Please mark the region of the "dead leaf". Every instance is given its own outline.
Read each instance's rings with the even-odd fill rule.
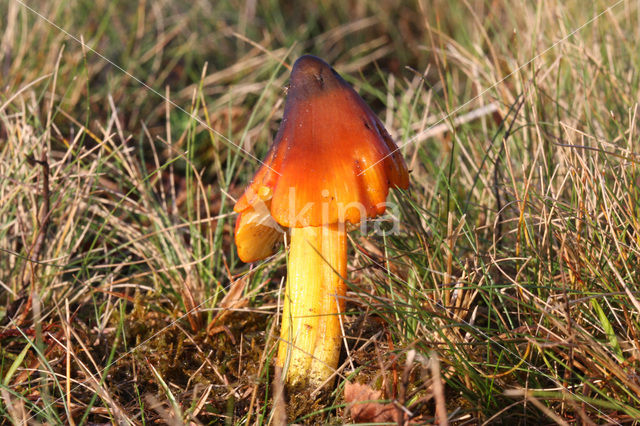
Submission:
[[[224,320],[232,310],[241,308],[247,305],[248,301],[247,298],[243,297],[243,292],[248,282],[245,276],[232,284],[230,289],[219,304],[220,311],[216,315],[207,327],[207,331],[210,336],[219,332],[224,331],[224,327],[220,327],[224,321]]]
[[[396,407],[391,403],[385,403],[375,402],[383,398],[381,392],[373,390],[370,386],[361,384],[347,382],[345,385],[344,396],[349,411],[352,419],[356,423],[373,423],[396,422]]]

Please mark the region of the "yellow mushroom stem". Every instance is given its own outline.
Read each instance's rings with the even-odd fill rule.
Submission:
[[[346,229],[344,224],[334,224],[317,227],[291,228],[290,247],[288,263],[288,273],[283,308],[281,335],[278,354],[278,365],[284,369],[287,383],[292,387],[305,386],[316,387],[325,383],[336,370],[340,353],[342,331],[340,322],[345,305],[346,286],[343,280],[347,271],[347,254]]]

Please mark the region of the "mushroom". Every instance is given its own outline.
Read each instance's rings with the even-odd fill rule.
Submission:
[[[317,57],[306,55],[297,60],[292,69],[283,118],[271,149],[252,181],[233,208],[239,214],[236,224],[235,237],[239,258],[245,262],[260,260],[274,253],[274,246],[287,227],[290,233],[287,278],[277,365],[286,369],[286,382],[293,387],[314,387],[330,382],[338,362],[341,345],[341,317],[345,307],[347,264],[347,228],[384,213],[389,187],[407,188],[409,183],[407,168],[393,141],[378,118],[351,86],[326,63]]]

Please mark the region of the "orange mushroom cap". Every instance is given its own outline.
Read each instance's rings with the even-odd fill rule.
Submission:
[[[283,118],[274,142],[264,162],[243,195],[233,209],[240,214],[236,228],[236,241],[240,224],[251,223],[245,215],[253,212],[257,204],[267,205],[273,219],[283,227],[306,227],[348,222],[354,225],[368,217],[374,217],[384,213],[389,187],[408,188],[409,179],[406,166],[395,144],[379,119],[349,84],[344,80],[324,61],[314,56],[306,55],[296,60],[291,74]]]

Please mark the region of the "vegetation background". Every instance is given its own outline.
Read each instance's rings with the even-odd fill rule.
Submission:
[[[640,93],[640,1],[366,0],[309,2],[245,1],[0,0],[0,414],[5,424],[279,423],[278,404],[273,404],[273,362],[278,332],[279,296],[285,275],[284,252],[252,266],[239,263],[233,248],[234,203],[270,145],[281,117],[289,65],[302,53],[316,54],[335,66],[375,110],[399,144],[411,171],[411,190],[393,195],[400,223],[398,234],[352,234],[344,360],[335,389],[311,398],[282,401],[291,421],[307,424],[369,422],[431,423],[435,421],[459,424],[500,423],[617,424],[640,423],[640,184],[637,104]],[[346,404],[380,398],[380,403],[361,404],[370,414]],[[360,387],[345,396],[346,384]]]

